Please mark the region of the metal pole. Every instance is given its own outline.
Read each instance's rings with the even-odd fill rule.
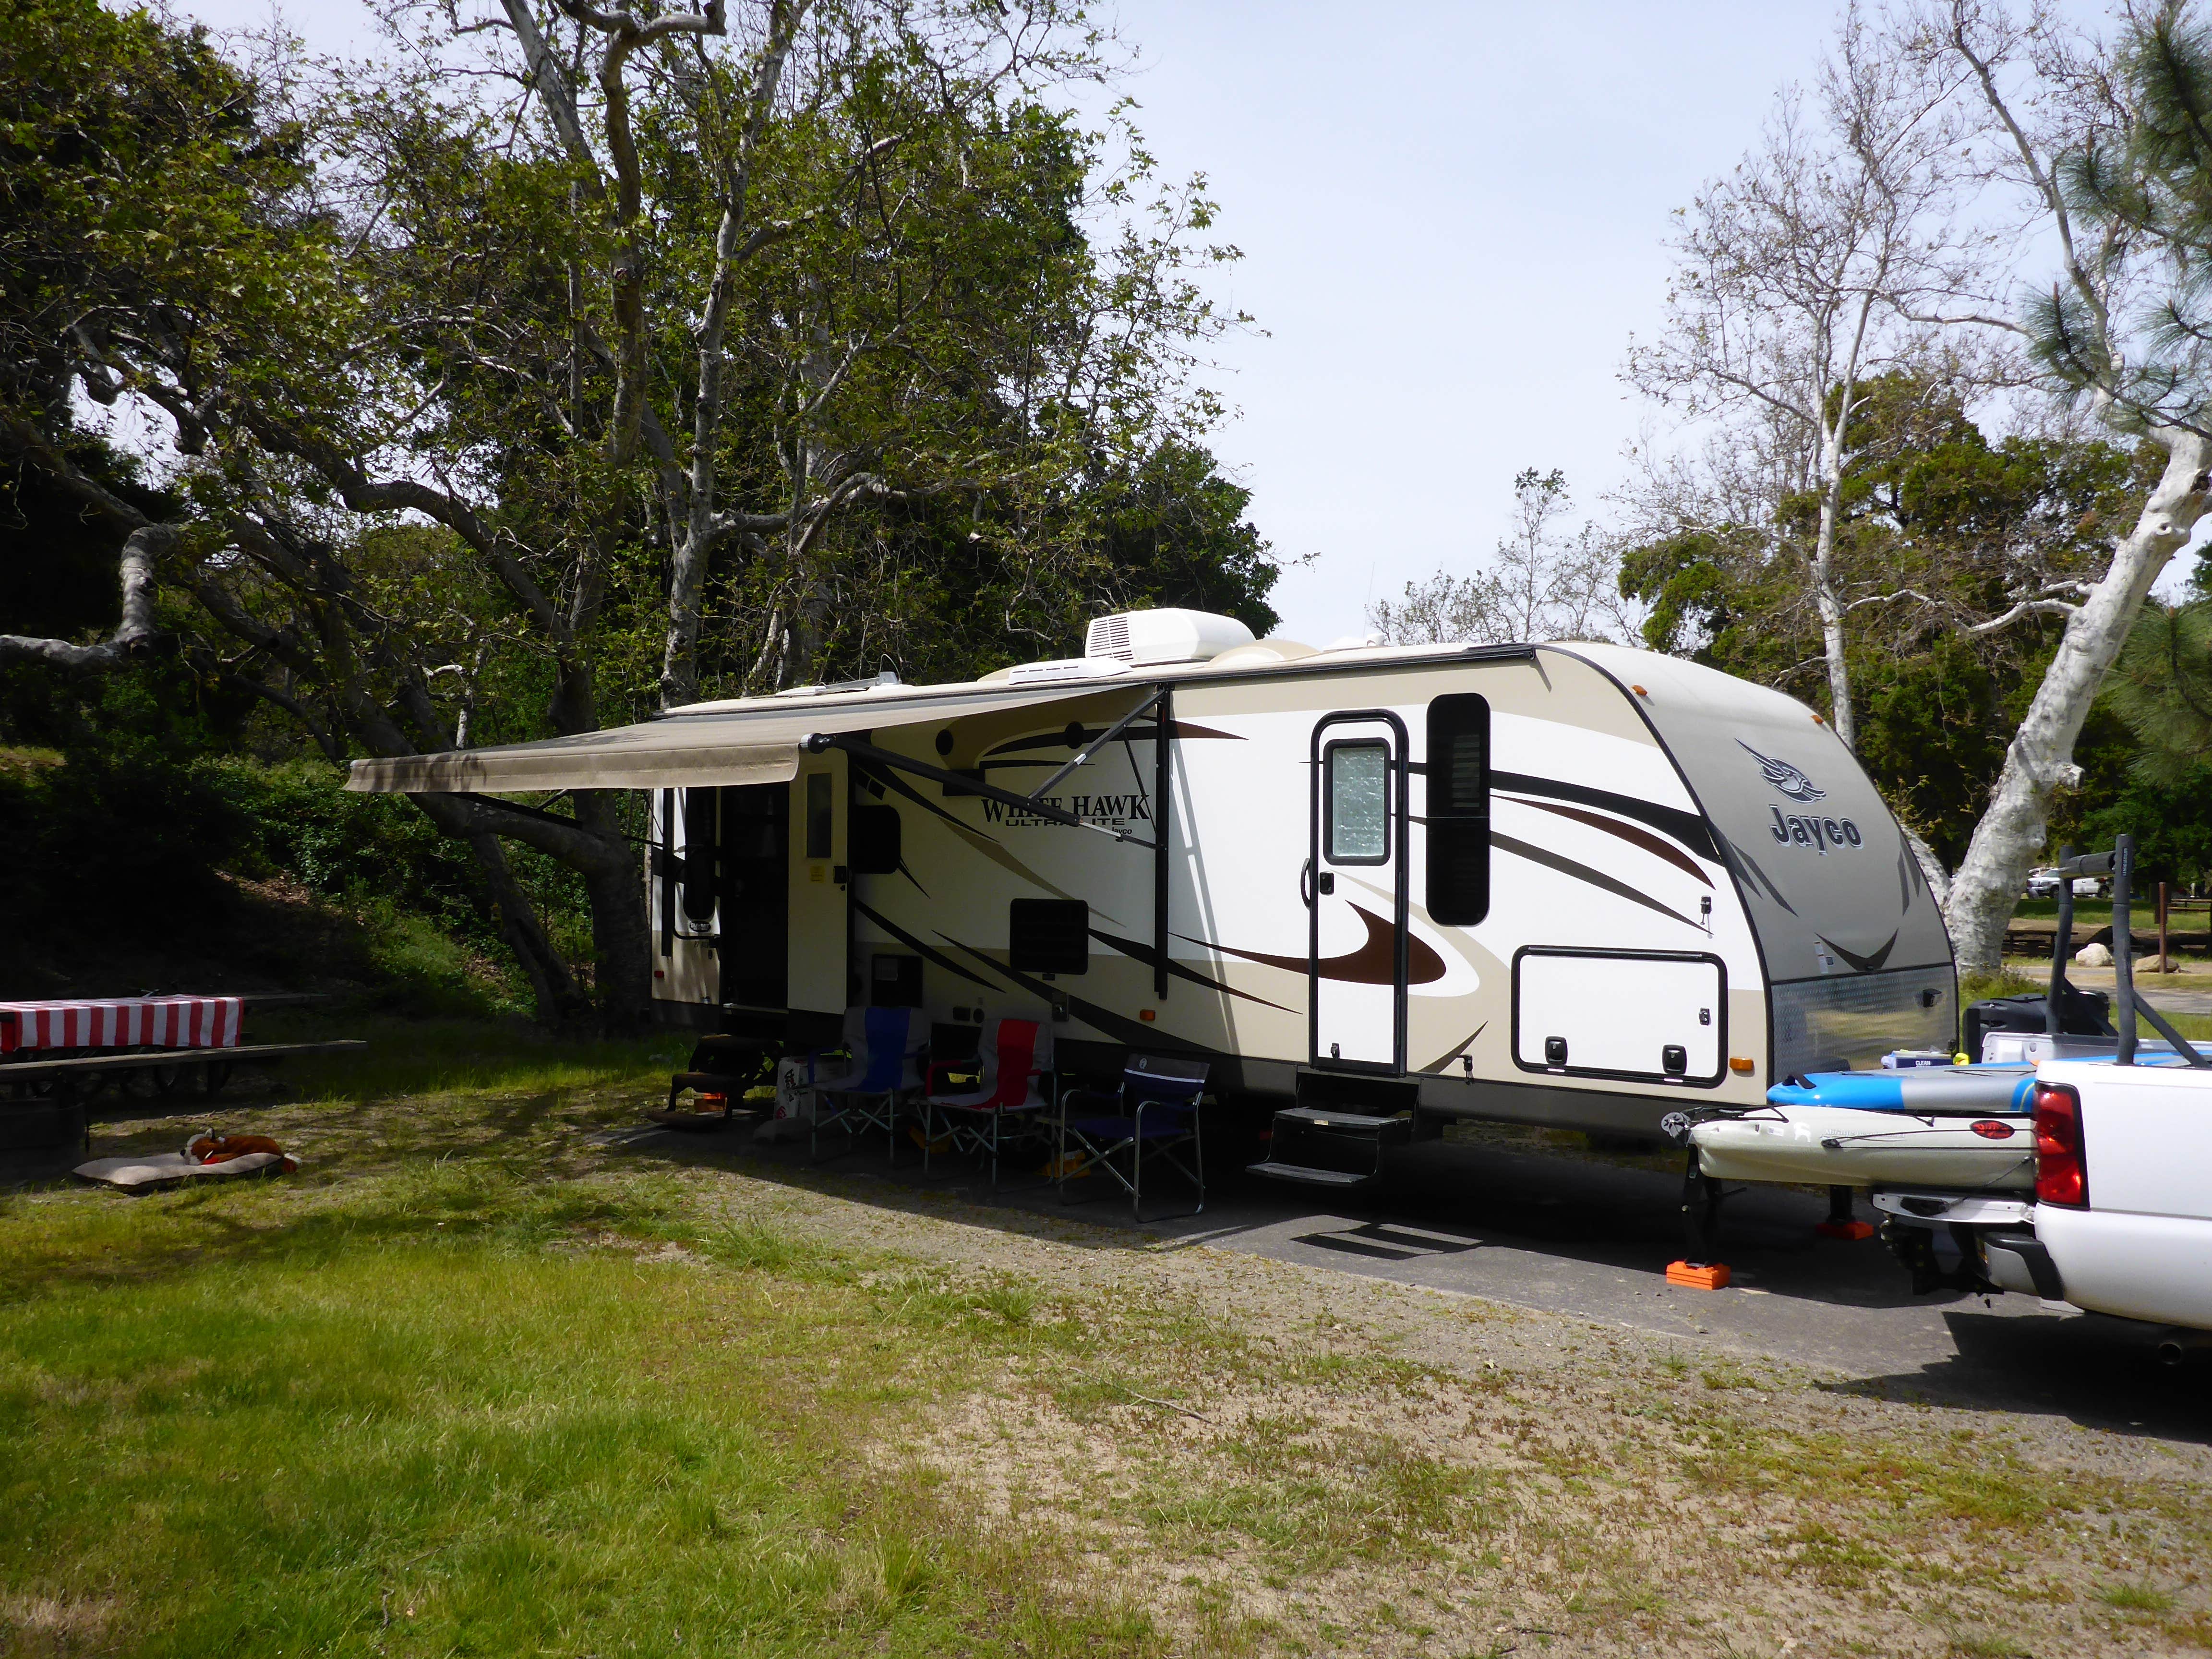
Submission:
[[[2133,1066],[2136,1039],[2136,1025],[2133,981],[2130,895],[2134,848],[2131,836],[2123,834],[2116,839],[2112,877],[2112,939],[2116,980],[2116,1026],[2118,1032],[2117,1064]]]
[[[2073,908],[2072,879],[2065,868],[2070,859],[2071,848],[2063,844],[2058,850],[2057,867],[2060,873],[2057,915],[2046,1009],[2047,1034],[2055,1036],[2061,1033],[2061,997],[2066,988],[2064,964],[2069,945]]]
[[[1171,872],[1170,850],[1172,815],[1171,791],[1172,786],[1172,690],[1163,689],[1156,703],[1156,774],[1153,814],[1154,876],[1154,988],[1156,998],[1164,1001],[1169,992],[1170,910]]]
[[[2162,880],[2158,884],[2156,899],[2160,960],[2156,971],[2163,973],[2170,970],[2171,961],[2168,945],[2168,914],[2170,890],[2168,882]]]

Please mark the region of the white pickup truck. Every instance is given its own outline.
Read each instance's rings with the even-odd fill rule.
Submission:
[[[1893,1247],[1914,1272],[1917,1285],[2015,1291],[2159,1327],[2158,1347],[2171,1360],[2188,1346],[2211,1346],[2212,1318],[2212,1064],[2134,994],[2126,921],[2133,848],[2124,836],[2112,854],[2074,860],[2062,871],[2103,863],[2114,875],[2119,1034],[2106,1052],[2086,1055],[2078,1050],[2101,1043],[2046,1038],[2055,1057],[2039,1059],[2033,1096],[2036,1176],[2033,1196],[1892,1191],[1874,1195]],[[2156,1027],[2168,1040],[2137,1048],[2137,1018]],[[2063,965],[2067,918],[2063,902],[2057,963]]]

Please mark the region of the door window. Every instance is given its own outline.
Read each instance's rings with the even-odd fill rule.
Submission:
[[[1339,865],[1382,865],[1389,857],[1389,750],[1384,743],[1367,741],[1332,742],[1325,750],[1325,852],[1328,862]]]
[[[833,836],[832,777],[825,772],[808,775],[805,786],[805,856],[810,860],[827,860],[832,856]]]

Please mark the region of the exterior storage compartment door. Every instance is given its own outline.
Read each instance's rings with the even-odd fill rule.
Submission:
[[[1514,1058],[1522,1071],[1712,1086],[1723,1080],[1726,1052],[1726,980],[1723,962],[1711,955],[1523,947],[1513,961]]]

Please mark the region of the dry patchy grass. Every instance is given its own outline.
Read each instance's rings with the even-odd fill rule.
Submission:
[[[787,1651],[1273,1654],[2036,1654],[2161,1652],[2212,1646],[2202,1449],[1858,1396],[1809,1373],[1534,1313],[750,1159],[735,1144],[610,1145],[652,1095],[651,1057],[532,1051],[511,1063],[470,1054],[460,1087],[394,1095],[359,1077],[250,1114],[307,1158],[292,1182],[127,1200],[103,1193],[40,1188],[0,1204],[0,1642],[27,1653]]]

